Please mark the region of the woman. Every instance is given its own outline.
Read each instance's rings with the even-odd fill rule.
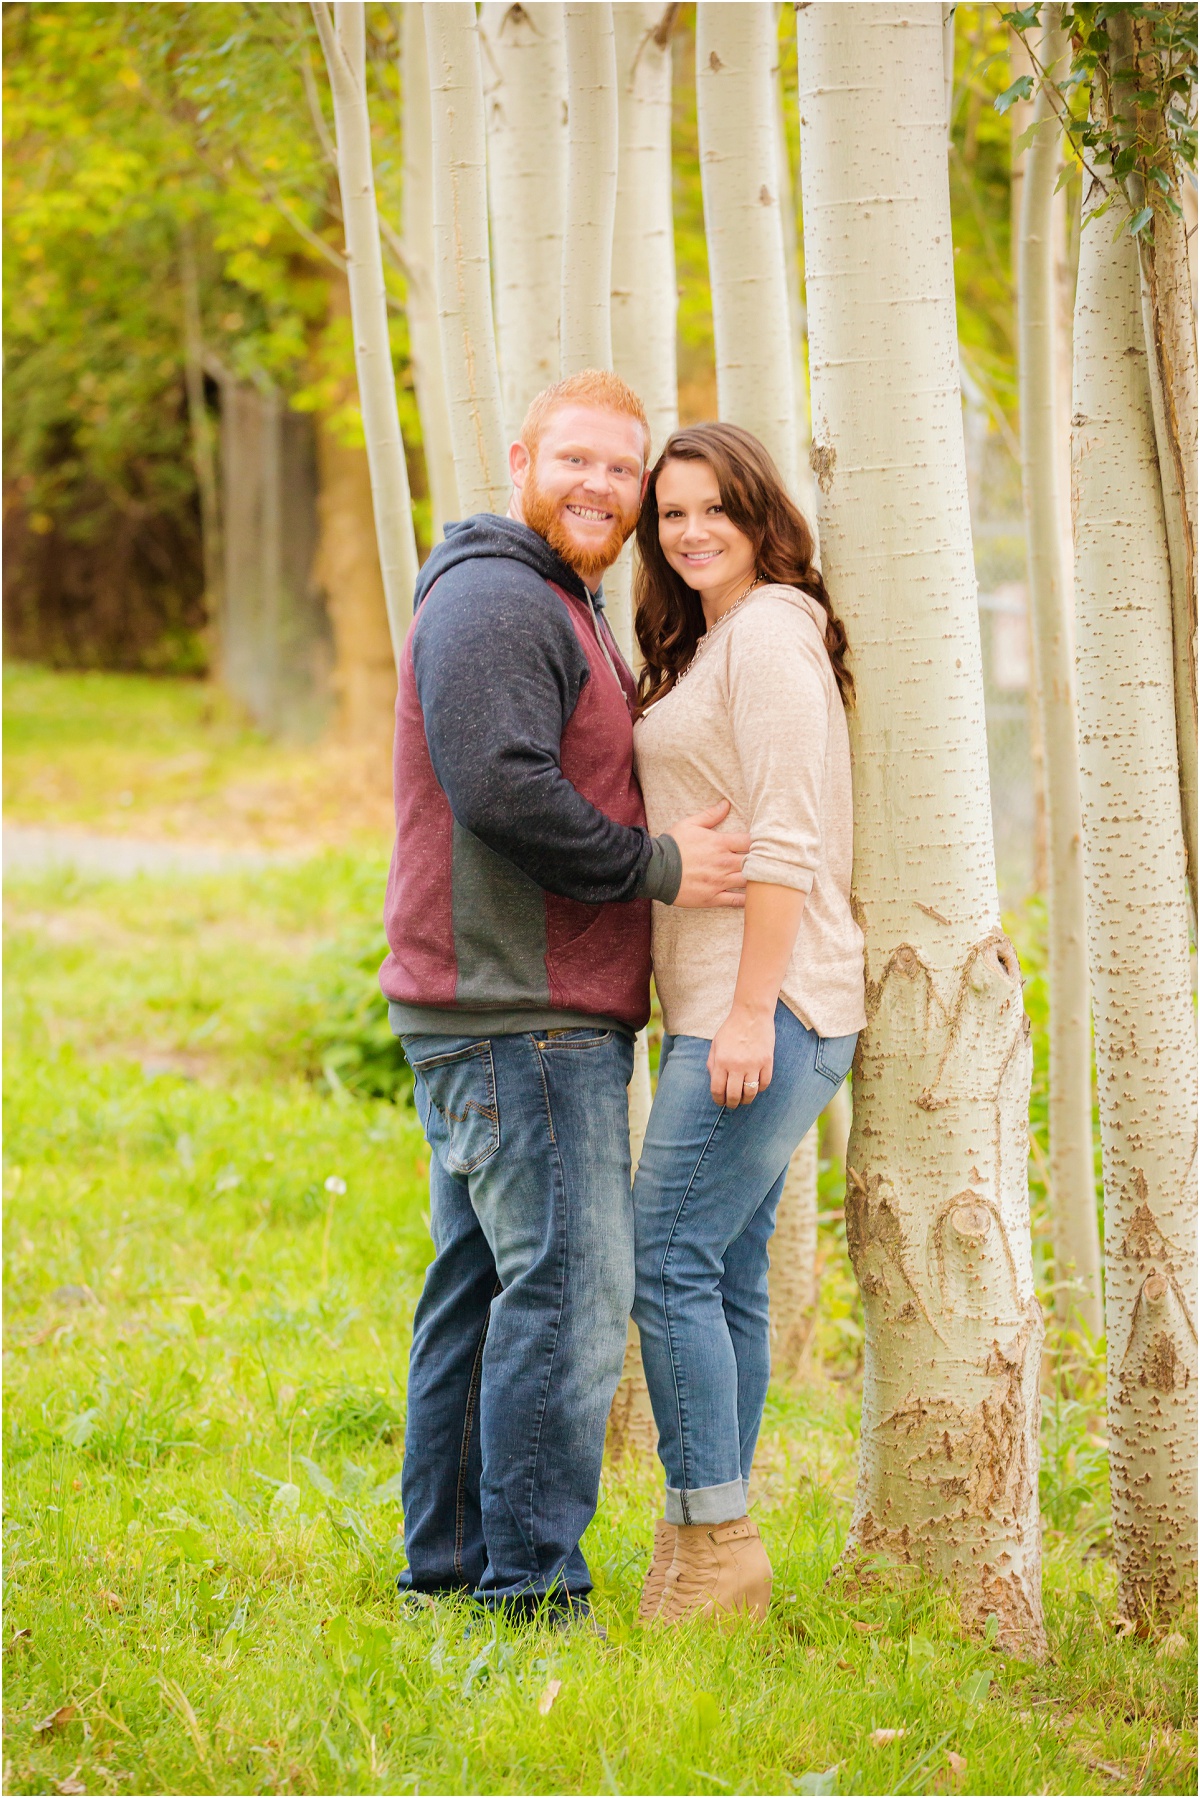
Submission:
[[[767,1612],[772,1572],[756,1528],[747,1517],[747,1485],[769,1378],[768,1247],[788,1160],[849,1071],[858,1030],[865,1024],[862,936],[850,910],[852,800],[845,704],[853,698],[845,637],[812,560],[812,536],[760,442],[734,425],[708,424],[675,432],[652,471],[638,529],[637,635],[644,659],[634,749],[651,831],[723,799],[730,801],[729,827],[750,831],[745,912],[653,907],[653,966],[665,1024],[657,1091],[634,1188],[637,1270],[635,1311],[668,1490],[639,1612],[641,1620],[673,1623],[695,1613]]]

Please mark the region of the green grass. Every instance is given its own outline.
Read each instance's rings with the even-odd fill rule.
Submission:
[[[454,1605],[406,1618],[392,1592],[403,1549],[397,1495],[409,1323],[428,1253],[424,1144],[409,1108],[354,1093],[328,1064],[351,1040],[378,917],[382,863],[327,853],[301,865],[213,881],[22,881],[8,890],[5,1512],[5,1790],[123,1792],[1182,1792],[1195,1790],[1195,1641],[1118,1638],[1107,1536],[1106,1465],[1094,1384],[1051,1382],[1044,1429],[1045,1594],[1051,1655],[1043,1666],[1011,1662],[963,1635],[946,1594],[890,1582],[856,1595],[831,1578],[849,1515],[858,1423],[856,1305],[835,1219],[827,1227],[821,1347],[829,1378],[771,1397],[756,1469],[757,1515],[775,1567],[777,1602],[765,1628],[641,1635],[632,1624],[659,1488],[654,1468],[629,1462],[607,1469],[599,1513],[586,1542],[609,1643],[482,1625]],[[907,1732],[876,1745],[875,1729]]]

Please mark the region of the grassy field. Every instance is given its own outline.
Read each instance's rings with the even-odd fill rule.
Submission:
[[[587,1548],[608,1643],[481,1624],[454,1606],[401,1617],[392,1592],[403,1549],[397,1497],[408,1327],[428,1252],[424,1144],[408,1106],[371,1096],[395,1077],[368,1006],[384,860],[370,845],[222,879],[20,880],[7,888],[5,1790],[13,1792],[264,1792],[987,1793],[1195,1791],[1195,1632],[1144,1641],[1116,1634],[1096,1363],[1077,1368],[1069,1392],[1049,1374],[1042,1474],[1049,1660],[1035,1667],[963,1638],[946,1595],[887,1583],[857,1594],[830,1580],[848,1517],[858,1425],[858,1319],[838,1222],[823,1227],[826,1276],[817,1376],[809,1386],[773,1390],[756,1471],[757,1515],[776,1569],[777,1603],[765,1628],[639,1635],[632,1619],[655,1514],[655,1470],[630,1462],[610,1467]],[[205,716],[202,689],[87,677],[87,738],[150,791],[164,752],[225,757],[209,816],[247,763],[260,769],[276,754]],[[107,829],[106,804],[79,797],[89,788],[72,680],[20,674],[8,692],[21,816],[39,780],[73,797],[70,823]],[[295,806],[326,775],[297,755],[277,778]],[[1021,922],[1036,969],[1037,916]]]

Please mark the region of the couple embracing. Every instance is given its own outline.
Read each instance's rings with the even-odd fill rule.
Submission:
[[[649,429],[639,398],[615,375],[590,370],[538,395],[509,454],[513,488],[508,516],[478,515],[450,528],[423,568],[399,681],[395,746],[396,840],[385,910],[390,951],[380,979],[413,1073],[416,1104],[430,1147],[430,1219],[435,1251],[414,1320],[403,1477],[407,1592],[469,1595],[486,1607],[561,1624],[587,1616],[591,1582],[579,1541],[595,1512],[608,1413],[620,1374],[630,1311],[637,1322],[667,1488],[638,1615],[668,1625],[693,1615],[766,1614],[772,1570],[747,1508],[748,1481],[769,1379],[768,1244],[789,1158],[847,1074],[864,1013],[863,941],[849,909],[852,829],[845,637],[812,560],[812,536],[759,442],[735,426],[710,424],[677,431],[649,469]],[[648,1021],[651,963],[665,1023],[655,1101],[631,1191],[627,1104],[636,1032]],[[600,578],[637,529],[636,631],[645,665],[635,682],[605,619]]]

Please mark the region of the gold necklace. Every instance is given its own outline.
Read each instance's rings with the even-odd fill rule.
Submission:
[[[763,583],[768,577],[758,573],[754,579],[738,598],[714,622],[699,639],[691,661],[677,675],[674,684],[675,688],[690,673],[704,648],[717,628],[737,610],[752,593],[758,585]]]

